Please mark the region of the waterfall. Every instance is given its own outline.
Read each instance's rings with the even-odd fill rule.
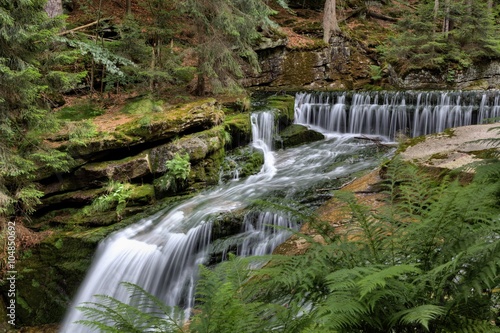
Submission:
[[[243,225],[243,241],[238,247],[237,254],[241,256],[249,256],[270,254],[275,248],[286,240],[292,234],[287,230],[292,230],[297,228],[296,222],[284,215],[271,212],[260,212],[256,218],[250,214],[246,214]]]
[[[488,119],[500,116],[500,91],[460,92],[456,91],[434,92],[424,92],[406,91],[404,92],[342,92],[300,93],[296,94],[295,109],[295,121],[299,124],[303,124],[340,133],[350,133],[383,136],[392,139],[401,134],[413,137],[441,132],[448,128],[484,123]]]
[[[243,180],[234,180],[202,192],[172,208],[162,210],[153,215],[109,236],[99,245],[92,265],[69,309],[60,331],[64,333],[84,333],[93,331],[75,322],[84,318],[82,313],[75,308],[83,302],[96,301],[93,295],[102,294],[114,297],[125,303],[130,300],[120,282],[130,282],[138,285],[157,297],[167,305],[184,307],[188,316],[193,306],[198,267],[207,261],[211,243],[213,222],[219,215],[248,207],[258,199],[263,200],[270,196],[294,200],[302,197],[311,188],[323,188],[358,171],[379,165],[380,160],[387,157],[388,152],[376,154],[370,153],[374,146],[368,142],[359,142],[352,137],[333,134],[323,140],[284,150],[275,151],[271,148],[275,133],[273,112],[267,111],[251,115],[253,141],[251,146],[264,154],[265,162],[260,172]],[[286,213],[248,212],[242,227],[236,251],[241,256],[268,254],[290,235],[290,231],[283,228],[294,228],[298,225]]]
[[[129,282],[138,285],[159,298],[166,304],[184,307],[188,311],[193,305],[198,266],[207,259],[212,227],[211,218],[218,213],[230,211],[248,204],[258,191],[253,188],[261,186],[275,175],[274,157],[270,148],[274,134],[274,119],[272,111],[251,115],[253,134],[253,147],[262,150],[265,157],[265,163],[260,173],[235,186],[216,189],[212,192],[201,194],[168,211],[162,211],[110,236],[99,245],[94,261],[73,303],[73,307],[68,311],[60,332],[68,333],[91,332],[84,326],[73,323],[83,318],[79,310],[73,308],[84,302],[95,301],[94,295],[99,294],[109,295],[125,303],[129,301],[129,295],[120,282]],[[244,249],[246,254],[269,254],[279,242],[283,241],[288,233],[283,230],[270,231],[262,226],[268,221],[264,218],[253,234],[249,233],[250,239]],[[262,233],[259,239],[258,233]]]

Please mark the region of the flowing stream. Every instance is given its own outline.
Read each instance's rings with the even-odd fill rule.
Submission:
[[[106,238],[98,247],[93,263],[68,312],[60,331],[64,333],[92,332],[91,330],[73,321],[83,319],[82,313],[74,307],[84,302],[95,301],[94,294],[105,294],[127,303],[129,295],[120,282],[130,282],[136,284],[155,295],[169,305],[181,306],[188,312],[193,306],[198,266],[208,260],[211,245],[212,225],[215,216],[248,207],[257,199],[266,200],[277,196],[289,200],[301,200],[308,191],[316,196],[340,179],[348,177],[355,172],[375,167],[391,152],[381,151],[370,141],[357,138],[359,133],[378,136],[391,141],[400,131],[409,136],[432,133],[451,127],[479,123],[490,117],[500,116],[498,92],[466,95],[458,93],[416,92],[399,93],[300,93],[296,95],[295,121],[322,132],[325,136],[324,140],[284,150],[273,150],[273,142],[277,137],[272,110],[251,114],[253,148],[262,151],[265,162],[260,172],[243,180],[235,180],[205,191],[173,208],[163,210]],[[238,239],[237,254],[246,256],[268,254],[291,234],[283,228],[297,228],[297,222],[284,213],[263,211],[247,215],[241,228],[241,233],[232,237]]]
[[[133,225],[111,235],[99,245],[92,265],[69,309],[60,331],[66,333],[92,332],[89,328],[74,322],[85,318],[76,307],[83,302],[95,301],[93,295],[102,294],[111,296],[124,302],[128,301],[129,295],[120,283],[124,281],[136,284],[160,298],[167,304],[181,306],[188,311],[193,305],[198,266],[206,261],[209,253],[213,216],[247,207],[257,199],[265,200],[266,196],[279,194],[291,200],[308,189],[349,175],[355,172],[376,166],[382,157],[382,153],[369,157],[364,152],[373,149],[373,144],[354,139],[352,135],[327,134],[325,140],[286,150],[272,151],[272,143],[276,135],[272,110],[251,114],[253,139],[252,146],[264,153],[265,161],[260,172],[243,180],[237,180],[206,191],[170,209],[161,211]],[[246,217],[242,227],[237,248],[238,255],[255,255],[268,254],[291,234],[282,227],[294,228],[298,225],[286,215],[264,211],[251,218]]]

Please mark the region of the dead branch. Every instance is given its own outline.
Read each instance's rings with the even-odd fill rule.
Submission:
[[[66,34],[81,30],[95,25],[100,23],[100,22],[109,20],[112,18],[104,18],[106,19],[97,20],[92,22],[75,28],[68,30],[63,31],[58,34],[60,36],[66,35]]]
[[[378,13],[367,9],[367,15],[377,19],[379,19],[392,22],[397,22],[398,20],[398,19],[381,14]]]

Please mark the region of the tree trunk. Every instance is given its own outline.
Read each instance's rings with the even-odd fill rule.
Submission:
[[[442,30],[445,35],[446,36],[447,36],[450,30],[450,0],[446,0],[445,3],[445,16],[443,22],[443,30]]]
[[[340,27],[339,29],[336,13],[336,0],[326,0],[324,9],[323,22],[323,26],[324,34],[323,39],[325,43],[329,43],[331,36],[340,32]]]
[[[131,0],[126,0],[126,15],[128,16],[132,15]]]
[[[48,0],[44,7],[45,11],[50,18],[53,18],[59,15],[62,15],[63,13],[62,0]]]
[[[439,9],[439,0],[435,0],[434,5],[433,13],[434,17],[434,24],[433,33],[435,33],[435,26],[437,22],[437,20]]]

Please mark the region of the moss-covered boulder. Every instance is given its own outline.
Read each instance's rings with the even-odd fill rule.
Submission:
[[[87,164],[75,171],[74,175],[77,177],[86,179],[90,182],[102,181],[106,181],[110,179],[118,181],[129,181],[149,175],[151,172],[147,153],[144,152],[137,155],[118,160],[113,160]]]
[[[322,140],[325,138],[323,134],[312,130],[302,125],[294,124],[280,132],[281,141],[275,145],[279,146],[281,144],[283,148],[287,148],[310,142]]]
[[[217,127],[197,133],[185,136],[169,143],[152,148],[149,153],[149,163],[153,172],[156,173],[164,173],[167,169],[166,162],[174,158],[175,154],[188,154],[191,163],[195,163],[201,161],[209,155],[223,148],[227,139],[222,126],[217,126]]]
[[[243,147],[232,151],[224,160],[224,162],[221,166],[221,178],[226,181],[238,178],[247,177],[251,175],[256,174],[261,170],[264,162],[264,158],[263,154],[260,150],[256,150],[250,147]]]
[[[251,131],[251,124],[250,117],[248,113],[239,113],[237,114],[232,114],[227,116],[223,124],[225,131],[229,133],[231,138],[231,142],[229,144],[229,148],[234,148],[242,146],[248,144],[251,140],[252,136]]]
[[[279,131],[293,123],[294,119],[295,97],[291,95],[272,95],[267,100],[267,104],[270,109],[276,110],[276,124]]]
[[[112,151],[153,142],[170,140],[178,136],[205,130],[220,124],[224,118],[224,113],[215,99],[206,99],[175,107],[169,106],[168,108],[157,102],[147,99],[139,101],[135,101],[130,105],[124,106],[124,113],[127,113],[128,121],[116,127],[112,132],[96,129],[87,121],[81,125],[90,126],[88,132],[80,138],[72,140],[72,133],[80,127],[76,122],[73,130],[69,129],[47,138],[48,142],[59,149],[68,152],[75,158],[85,158],[91,157],[102,159],[102,155]]]
[[[151,114],[147,120],[139,119],[127,123],[118,127],[117,131],[122,133],[127,136],[140,138],[140,142],[153,142],[159,140],[171,139],[183,134],[187,134],[205,130],[220,124],[224,118],[224,113],[217,103],[215,99],[208,99],[184,105],[180,107],[167,110],[163,112]]]

